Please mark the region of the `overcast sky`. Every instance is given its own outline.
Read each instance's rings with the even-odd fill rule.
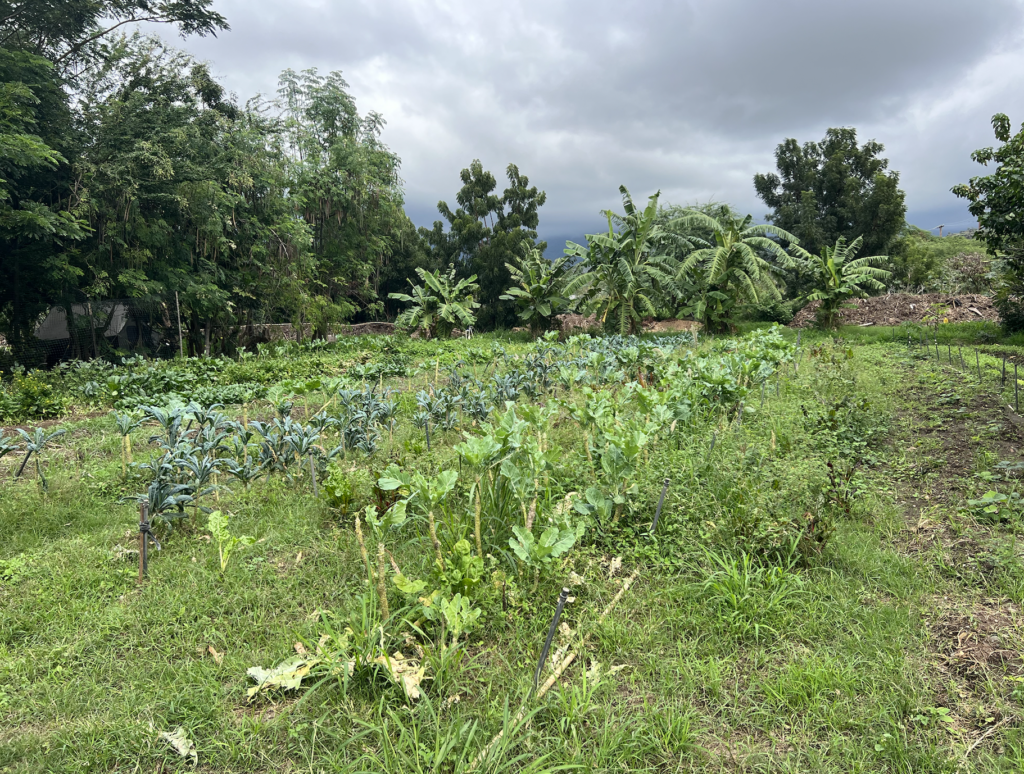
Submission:
[[[419,226],[433,223],[439,198],[454,203],[459,171],[477,157],[501,180],[510,161],[549,195],[541,214],[541,236],[558,245],[601,227],[600,209],[619,206],[618,185],[625,184],[639,200],[660,189],[663,201],[724,200],[762,220],[767,210],[753,192],[752,175],[774,169],[773,150],[785,137],[819,141],[829,126],[856,126],[860,140],[878,139],[907,192],[908,220],[926,230],[945,222],[954,232],[974,225],[965,207],[948,190],[983,169],[969,160],[971,151],[995,143],[989,123],[993,112],[1006,112],[1016,127],[1024,121],[1024,3],[1020,0],[649,0],[627,3],[598,0],[492,1],[464,0],[214,0],[232,29],[214,38],[174,41],[210,64],[216,76],[243,101],[257,92],[274,95],[278,73],[285,68],[343,71],[361,113],[374,109],[385,116],[384,140],[401,156],[408,214]]]

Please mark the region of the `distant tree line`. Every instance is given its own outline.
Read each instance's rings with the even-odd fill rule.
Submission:
[[[405,214],[399,158],[381,140],[384,118],[375,112],[361,114],[340,73],[283,71],[275,99],[258,97],[241,104],[218,84],[205,65],[151,37],[122,34],[123,25],[137,21],[165,23],[185,34],[212,35],[229,27],[208,0],[0,0],[0,333],[17,353],[30,354],[33,330],[49,308],[111,298],[135,299],[170,313],[172,299],[180,309],[188,352],[228,348],[242,326],[282,321],[322,337],[336,322],[408,317],[430,293],[446,289],[451,319],[489,329],[523,325],[540,334],[560,311],[594,312],[608,328],[634,331],[645,316],[694,316],[713,327],[725,327],[742,309],[761,308],[765,314],[820,291],[820,266],[809,257],[849,256],[853,243],[905,287],[934,272],[923,238],[906,226],[904,195],[877,142],[858,143],[855,129],[830,129],[821,142],[784,141],[776,150],[776,171],[754,176],[756,193],[771,210],[764,226],[718,202],[692,208],[659,204],[656,195],[641,209],[623,188],[624,213],[606,213],[608,231],[566,248],[566,256],[550,262],[538,237],[539,213],[547,198],[513,163],[507,166],[504,186],[476,160],[463,170],[453,206],[442,200],[434,227],[417,229]],[[989,245],[1000,250],[1017,236],[994,243],[995,226],[982,228]],[[996,199],[975,181],[969,190],[977,202]]]

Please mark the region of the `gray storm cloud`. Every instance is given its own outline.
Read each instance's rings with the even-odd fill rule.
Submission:
[[[218,0],[233,29],[217,38],[175,41],[204,60],[240,98],[275,92],[277,75],[283,68],[342,70],[362,111],[377,110],[389,121],[383,138],[402,157],[409,215],[421,226],[436,220],[436,201],[455,197],[459,170],[476,157],[498,175],[511,160],[549,195],[542,213],[542,235],[556,241],[600,227],[599,209],[617,206],[620,183],[642,197],[660,188],[667,201],[726,200],[760,218],[766,209],[754,196],[752,174],[773,169],[773,149],[784,137],[819,140],[829,126],[856,126],[861,138],[882,141],[908,195],[909,220],[926,229],[943,222],[971,226],[966,208],[949,193],[949,187],[981,171],[969,158],[971,150],[994,143],[988,121],[994,112],[1007,112],[1016,125],[1024,121],[1024,4],[1018,0],[861,0],[852,3],[823,0],[694,0],[690,2],[482,2]]]

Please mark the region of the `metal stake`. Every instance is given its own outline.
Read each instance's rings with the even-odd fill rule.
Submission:
[[[1015,410],[1019,415],[1019,392],[1018,369],[1018,365],[1015,360],[1014,367],[1014,377],[1015,399]]]
[[[762,381],[761,386],[761,393],[760,408],[763,409],[765,396],[765,383],[766,382]]]
[[[551,623],[535,674],[534,685],[534,690],[538,688],[539,681],[553,638],[570,591],[567,587],[563,587],[560,593],[557,604],[556,611]]]
[[[425,419],[426,440],[427,446],[427,451],[430,452],[431,448],[430,436],[429,421],[429,417]]]
[[[708,454],[708,459],[709,459],[714,450],[716,441],[716,434],[713,430],[712,435],[712,439]]]
[[[664,501],[670,482],[670,478],[665,478],[663,482],[663,488],[660,497],[655,516],[650,529],[650,535],[654,534],[661,514]]]
[[[979,375],[979,382],[982,381],[982,374],[980,366],[980,357],[979,353],[977,349],[975,349],[976,359],[977,370]]]
[[[155,545],[157,550],[161,550],[160,544],[151,530],[151,526],[149,520],[149,502],[144,500],[140,504],[139,541],[139,557],[140,561],[138,582],[141,583],[148,572],[148,545],[151,540]]]
[[[309,464],[314,498],[318,499],[319,495],[317,478],[314,463],[313,456],[312,453],[309,457]]]

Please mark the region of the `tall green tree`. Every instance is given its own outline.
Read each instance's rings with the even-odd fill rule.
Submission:
[[[39,316],[78,283],[80,270],[67,259],[70,245],[85,238],[87,231],[78,210],[84,201],[80,175],[76,167],[86,146],[77,113],[80,83],[106,58],[109,33],[130,22],[143,21],[176,25],[183,34],[210,34],[227,27],[224,17],[210,9],[211,0],[0,0],[0,179],[0,255],[0,328],[20,352]]]
[[[692,315],[709,330],[719,331],[728,327],[735,307],[740,300],[755,304],[765,299],[779,299],[781,295],[775,280],[776,266],[792,267],[795,262],[776,239],[781,239],[795,246],[800,244],[796,236],[776,226],[767,224],[751,225],[752,215],[741,218],[725,213],[716,218],[694,209],[673,223],[690,233],[701,230],[712,232],[713,242],[691,235],[690,240],[696,248],[679,264],[676,281],[696,287],[689,306],[682,310],[683,314]]]
[[[182,35],[196,34],[202,36],[228,29],[226,18],[211,8],[213,0],[0,0],[0,48],[21,50],[48,59],[64,79],[73,80],[90,65],[104,58],[102,47],[103,40],[128,24],[143,23],[170,24],[176,26]]]
[[[995,305],[1005,328],[1013,332],[1024,330],[1024,222],[1024,126],[1014,135],[1008,115],[998,113],[992,117],[992,125],[996,139],[1003,144],[997,148],[989,147],[977,150],[972,155],[973,160],[987,167],[991,164],[995,167],[991,174],[972,177],[968,183],[955,185],[951,190],[955,195],[968,201],[969,210],[978,220],[977,238],[986,244],[993,253],[999,253],[1002,258],[1002,268],[996,294]]]
[[[56,292],[77,282],[77,273],[60,253],[63,249],[86,235],[85,223],[70,211],[73,193],[70,160],[76,153],[74,120],[64,92],[48,60],[25,52],[0,48],[0,256],[0,329],[18,353],[24,353],[36,320],[45,312]]]
[[[566,285],[565,294],[583,296],[583,305],[594,311],[602,324],[622,334],[638,332],[644,316],[654,316],[662,299],[673,295],[675,291],[674,278],[676,264],[668,253],[666,245],[680,240],[657,224],[659,191],[650,197],[647,206],[642,210],[637,208],[625,186],[620,186],[624,210],[621,215],[608,210],[604,212],[608,222],[608,234],[586,235],[587,247],[568,242],[565,254],[582,262],[581,272]]]
[[[111,46],[103,65],[81,86],[80,111],[87,146],[76,166],[83,192],[78,210],[86,217],[92,233],[71,252],[71,262],[80,271],[79,289],[89,298],[125,297],[166,301],[178,294],[193,351],[205,350],[214,331],[222,334],[242,324],[268,321],[292,313],[313,272],[307,256],[310,234],[285,197],[289,184],[275,121],[237,107],[211,77],[205,66],[149,37],[133,36]]]
[[[377,293],[381,271],[402,233],[407,233],[407,219],[404,213],[398,158],[380,139],[385,120],[375,112],[361,116],[341,74],[335,71],[323,77],[314,69],[297,73],[287,69],[281,76],[278,104],[285,110],[284,133],[288,155],[289,195],[312,232],[316,282],[306,289],[310,298],[320,297],[319,305],[332,305],[339,317],[346,317],[365,306],[378,313],[384,310]]]
[[[480,329],[511,328],[517,323],[515,303],[501,298],[512,281],[507,265],[519,255],[525,242],[543,252],[548,245],[538,239],[539,208],[546,202],[546,193],[531,185],[515,164],[509,164],[505,172],[509,183],[500,197],[495,193],[497,181],[493,174],[484,170],[478,159],[460,173],[463,185],[456,197],[458,207],[453,211],[445,201],[438,202],[438,210],[445,221],[435,221],[432,230],[421,229],[421,234],[433,253],[437,264],[454,263],[462,277],[473,273],[479,277],[481,309],[477,320]]]
[[[794,139],[787,139],[775,149],[777,172],[754,175],[754,186],[758,196],[772,211],[766,217],[768,222],[795,235],[804,249],[816,254],[842,237],[850,241],[862,235],[865,250],[873,254],[893,253],[894,245],[904,225],[906,211],[905,194],[899,187],[899,173],[888,169],[889,161],[881,155],[885,146],[873,140],[859,145],[855,128],[830,128],[821,142],[808,142],[801,145]]]

